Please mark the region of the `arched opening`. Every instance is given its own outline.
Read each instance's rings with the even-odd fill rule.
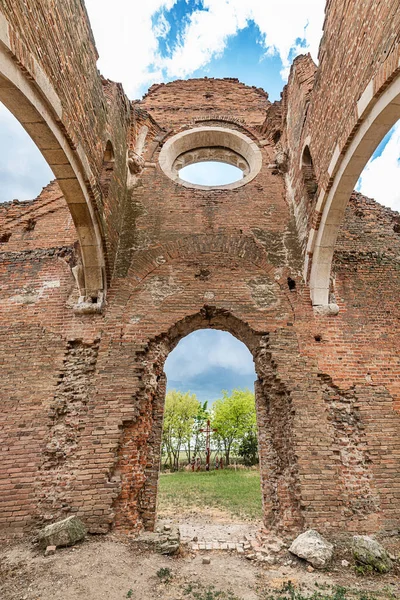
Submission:
[[[211,186],[213,187],[218,186],[231,184],[241,180],[243,178],[244,174],[240,168],[230,164],[214,161],[200,161],[200,162],[183,167],[179,172],[179,177],[186,182],[198,185]]]
[[[138,358],[142,367],[140,396],[134,400],[141,407],[136,419],[125,424],[122,431],[119,455],[114,474],[121,482],[121,490],[114,504],[115,526],[125,532],[142,527],[152,531],[156,521],[157,493],[161,461],[162,431],[167,382],[164,367],[167,357],[184,337],[198,330],[209,329],[227,331],[245,345],[251,354],[257,376],[255,387],[255,396],[262,502],[262,518],[265,526],[272,528],[280,527],[284,530],[298,530],[303,522],[300,508],[298,471],[293,432],[294,420],[291,396],[283,381],[278,377],[269,350],[269,337],[255,332],[245,323],[226,311],[205,306],[201,311],[178,322],[163,335],[159,335]]]
[[[100,185],[104,199],[108,197],[111,182],[114,170],[115,158],[113,146],[110,140],[108,140],[106,146],[104,153],[103,159],[103,163],[101,172],[100,177]]]
[[[400,189],[398,184],[400,176],[400,121],[397,122],[382,140],[366,165],[362,172],[356,185],[356,190],[369,198],[373,199],[380,204],[398,212],[400,209]]]
[[[303,180],[306,192],[309,199],[312,200],[314,199],[317,191],[317,182],[312,159],[309,147],[306,145],[303,151],[302,160],[302,172]]]
[[[175,518],[178,508],[180,523],[190,522],[192,528],[198,526],[206,516],[209,523],[217,514],[220,523],[245,520],[249,523],[256,524],[262,520],[262,511],[259,466],[257,424],[254,389],[255,373],[253,357],[245,345],[229,333],[221,330],[201,329],[183,338],[168,356],[164,368],[167,378],[167,389],[164,415],[158,511],[159,518]]]
[[[262,167],[262,156],[257,144],[246,135],[238,131],[224,127],[208,127],[204,126],[182,132],[174,136],[165,143],[160,153],[159,162],[162,171],[175,182],[187,187],[206,190],[212,189],[234,189],[248,183],[256,177]],[[208,178],[208,183],[195,183],[183,179],[180,175],[189,165],[195,167],[196,163],[211,163],[224,163],[225,167],[231,166],[236,168],[235,175],[237,180],[222,184],[218,183],[212,184]]]
[[[340,226],[343,221],[345,210],[351,195],[364,168],[385,136],[400,118],[400,77],[396,77],[384,90],[381,95],[372,101],[370,84],[366,89],[359,100],[357,108],[360,124],[355,133],[349,140],[345,153],[341,156],[340,151],[333,157],[330,170],[334,175],[332,184],[328,192],[320,196],[317,207],[322,214],[318,230],[311,230],[308,246],[311,265],[309,280],[311,297],[314,306],[330,308],[330,288],[331,270],[334,248]],[[305,271],[306,277],[310,266],[306,260]]]
[[[102,309],[105,290],[105,263],[102,238],[87,183],[92,179],[92,173],[85,171],[86,156],[82,158],[71,144],[62,121],[62,109],[60,101],[50,82],[40,70],[38,79],[33,80],[21,68],[20,63],[9,43],[8,34],[3,36],[8,27],[3,27],[0,32],[1,43],[0,52],[0,100],[21,124],[38,148],[57,179],[66,201],[76,228],[81,250],[82,266],[77,277],[80,294],[80,300],[76,308],[81,312],[96,312]]]

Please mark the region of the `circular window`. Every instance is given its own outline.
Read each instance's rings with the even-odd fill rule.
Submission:
[[[261,153],[257,145],[250,138],[239,132],[227,128],[207,127],[200,127],[176,135],[166,142],[160,153],[159,162],[164,173],[174,181],[184,186],[199,189],[234,189],[246,184],[254,178],[260,170],[262,165]],[[186,168],[191,165],[206,163],[223,163],[237,168],[235,180],[221,185],[211,182],[207,184],[195,183],[185,180]]]

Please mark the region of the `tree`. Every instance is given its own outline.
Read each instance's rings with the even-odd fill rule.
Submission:
[[[256,435],[256,422],[255,401],[254,394],[247,389],[243,390],[238,389],[234,389],[230,396],[226,391],[222,391],[223,397],[214,402],[212,412],[212,427],[218,430],[214,436],[221,442],[224,449],[226,465],[229,465],[231,451],[235,446],[237,451],[241,442],[246,436],[252,434]]]
[[[163,433],[163,446],[167,454],[170,468],[177,470],[179,469],[179,457],[182,446],[185,445],[190,448],[190,443],[193,433],[193,427],[200,408],[200,403],[197,399],[196,395],[188,392],[184,393],[174,390],[170,390],[166,395],[164,414]]]
[[[243,438],[240,443],[238,450],[238,455],[242,457],[245,465],[248,466],[252,466],[258,463],[258,441],[257,436],[255,431],[249,431]]]
[[[205,436],[200,435],[200,430],[204,425],[209,417],[210,419],[210,414],[207,407],[208,403],[206,400],[203,404],[200,404],[198,412],[195,418],[195,421],[193,431],[194,444],[193,445],[193,458],[196,458],[200,451],[204,446],[204,442],[203,437]],[[189,443],[188,458],[190,463],[191,454],[190,456],[190,441]]]

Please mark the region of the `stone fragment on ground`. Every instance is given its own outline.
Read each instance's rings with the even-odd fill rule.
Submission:
[[[256,554],[252,553],[246,555],[246,559],[251,560],[256,560]]]
[[[86,535],[86,529],[82,522],[74,515],[63,520],[46,526],[39,532],[38,539],[40,548],[44,550],[50,546],[62,547],[74,545],[76,543],[84,539]]]
[[[353,555],[357,562],[371,567],[376,571],[380,573],[386,573],[391,570],[393,564],[388,553],[382,545],[372,538],[368,536],[357,536],[359,535],[353,537],[352,546]]]
[[[349,567],[350,565],[350,563],[346,560],[345,559],[341,561],[342,568],[343,567]]]
[[[135,540],[139,543],[154,549],[158,553],[166,555],[172,555],[178,553],[180,546],[180,532],[179,527],[175,525],[165,524],[160,523],[156,528],[156,532],[144,532]]]
[[[315,530],[311,529],[299,535],[292,543],[289,550],[292,554],[304,559],[316,568],[321,568],[327,565],[332,560],[334,546],[324,538]]]

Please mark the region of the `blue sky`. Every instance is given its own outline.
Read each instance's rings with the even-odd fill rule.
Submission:
[[[272,100],[279,99],[292,59],[300,52],[310,50],[316,61],[324,14],[325,0],[282,0],[278,3],[268,0],[149,0],[141,3],[128,0],[114,0],[112,12],[104,0],[85,0],[100,56],[99,66],[104,75],[116,81],[120,81],[131,98],[139,98],[152,83],[190,77],[236,77],[249,85],[261,86],[268,91]]]
[[[122,83],[130,99],[140,98],[151,84],[180,78],[203,77],[236,77],[245,84],[265,88],[271,101],[278,100],[288,75],[291,62],[297,54],[310,51],[316,63],[324,15],[325,0],[198,0],[114,0],[112,4],[103,0],[85,0],[100,57],[98,67],[104,76]],[[214,400],[224,388],[229,390],[233,387],[252,387],[255,377],[251,357],[246,348],[226,332],[200,331],[182,340],[166,363],[170,386],[197,393],[201,399]],[[29,137],[5,108],[0,105],[0,201],[34,199],[52,178],[50,170]],[[400,209],[399,163],[400,147],[400,125],[396,125],[382,143],[362,174],[357,189],[380,202],[395,209]],[[211,182],[207,177],[229,177],[229,169],[219,165],[210,168],[196,167],[190,179],[204,185]]]
[[[278,99],[286,81],[291,61],[297,53],[309,50],[316,61],[323,19],[324,0],[282,0],[278,3],[267,0],[148,0],[142,3],[129,0],[114,0],[112,7],[104,0],[85,0],[100,57],[98,67],[106,77],[123,83],[124,89],[131,99],[140,98],[152,83],[190,77],[236,77],[246,84],[261,87],[268,91],[271,101]],[[33,199],[52,178],[51,171],[29,137],[4,107],[0,106],[0,153],[2,157],[0,169],[0,203],[14,199],[25,200]],[[203,173],[197,175],[203,183]]]

